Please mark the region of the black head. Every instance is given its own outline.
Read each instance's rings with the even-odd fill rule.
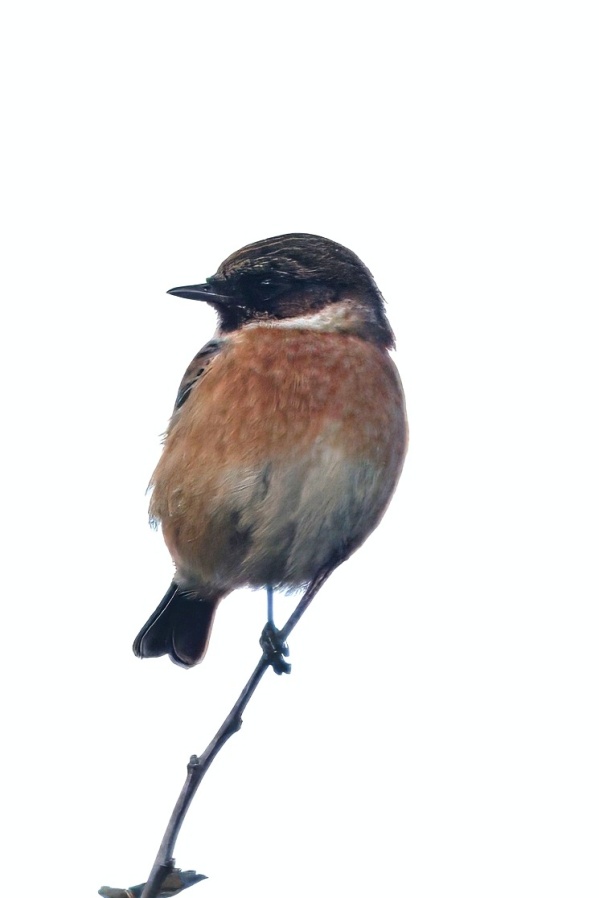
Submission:
[[[251,321],[290,318],[314,313],[333,303],[351,303],[363,319],[370,338],[387,347],[393,346],[393,335],[384,311],[384,301],[371,274],[355,254],[343,246],[320,236],[298,233],[269,238],[245,246],[228,257],[206,283],[173,289],[168,292],[178,296],[206,301],[218,310],[221,331],[226,332],[236,329]]]

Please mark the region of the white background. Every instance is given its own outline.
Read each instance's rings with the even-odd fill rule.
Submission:
[[[171,566],[160,536],[147,528],[145,492],[181,374],[215,326],[211,309],[164,294],[169,287],[204,280],[230,252],[251,241],[292,230],[323,234],[352,248],[370,268],[388,301],[413,434],[403,478],[386,520],[365,547],[333,577],[292,637],[292,677],[268,675],[246,713],[243,729],[220,754],[199,792],[178,844],[177,863],[211,876],[192,892],[207,898],[392,895],[413,897],[596,896],[599,892],[597,489],[597,262],[598,232],[597,29],[591,2],[315,3],[104,2],[94,3],[13,3],[0,29],[3,73],[2,254],[3,513],[2,618],[4,788],[4,893],[90,897],[101,884],[128,886],[146,879],[191,754],[203,750],[255,664],[264,613],[263,595],[237,592],[221,607],[206,663],[186,673],[165,660],[140,662],[130,653],[131,640],[170,582]]]

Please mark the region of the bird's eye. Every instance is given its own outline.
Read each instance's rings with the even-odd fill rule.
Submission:
[[[278,296],[283,293],[288,289],[288,280],[282,278],[275,273],[268,276],[246,273],[239,280],[239,294],[251,303],[256,309],[263,308],[269,308],[272,303],[276,301]]]

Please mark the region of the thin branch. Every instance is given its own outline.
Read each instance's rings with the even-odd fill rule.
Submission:
[[[148,880],[140,898],[158,898],[163,893],[163,886],[166,879],[174,870],[174,853],[177,837],[195,794],[205,774],[220,750],[232,735],[238,731],[242,724],[242,715],[265,672],[272,662],[265,651],[237,700],[220,728],[201,756],[192,755],[187,766],[187,777],[170,819]],[[318,573],[306,590],[297,606],[280,632],[281,642],[285,641],[304,613],[317,593],[338,564],[341,559],[336,559]]]

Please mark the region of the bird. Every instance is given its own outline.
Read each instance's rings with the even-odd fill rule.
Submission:
[[[205,283],[170,289],[169,294],[206,303],[217,312],[217,331],[191,361],[180,384],[161,455],[150,482],[150,519],[160,526],[176,572],[163,599],[134,640],[133,651],[140,658],[168,655],[176,665],[190,669],[205,657],[218,604],[235,589],[246,587],[292,592],[308,586],[320,574],[334,570],[360,546],[380,522],[398,482],[407,449],[408,428],[402,383],[390,353],[396,342],[385,311],[385,301],[368,268],[353,251],[327,238],[307,233],[290,233],[250,243],[228,256]]]

